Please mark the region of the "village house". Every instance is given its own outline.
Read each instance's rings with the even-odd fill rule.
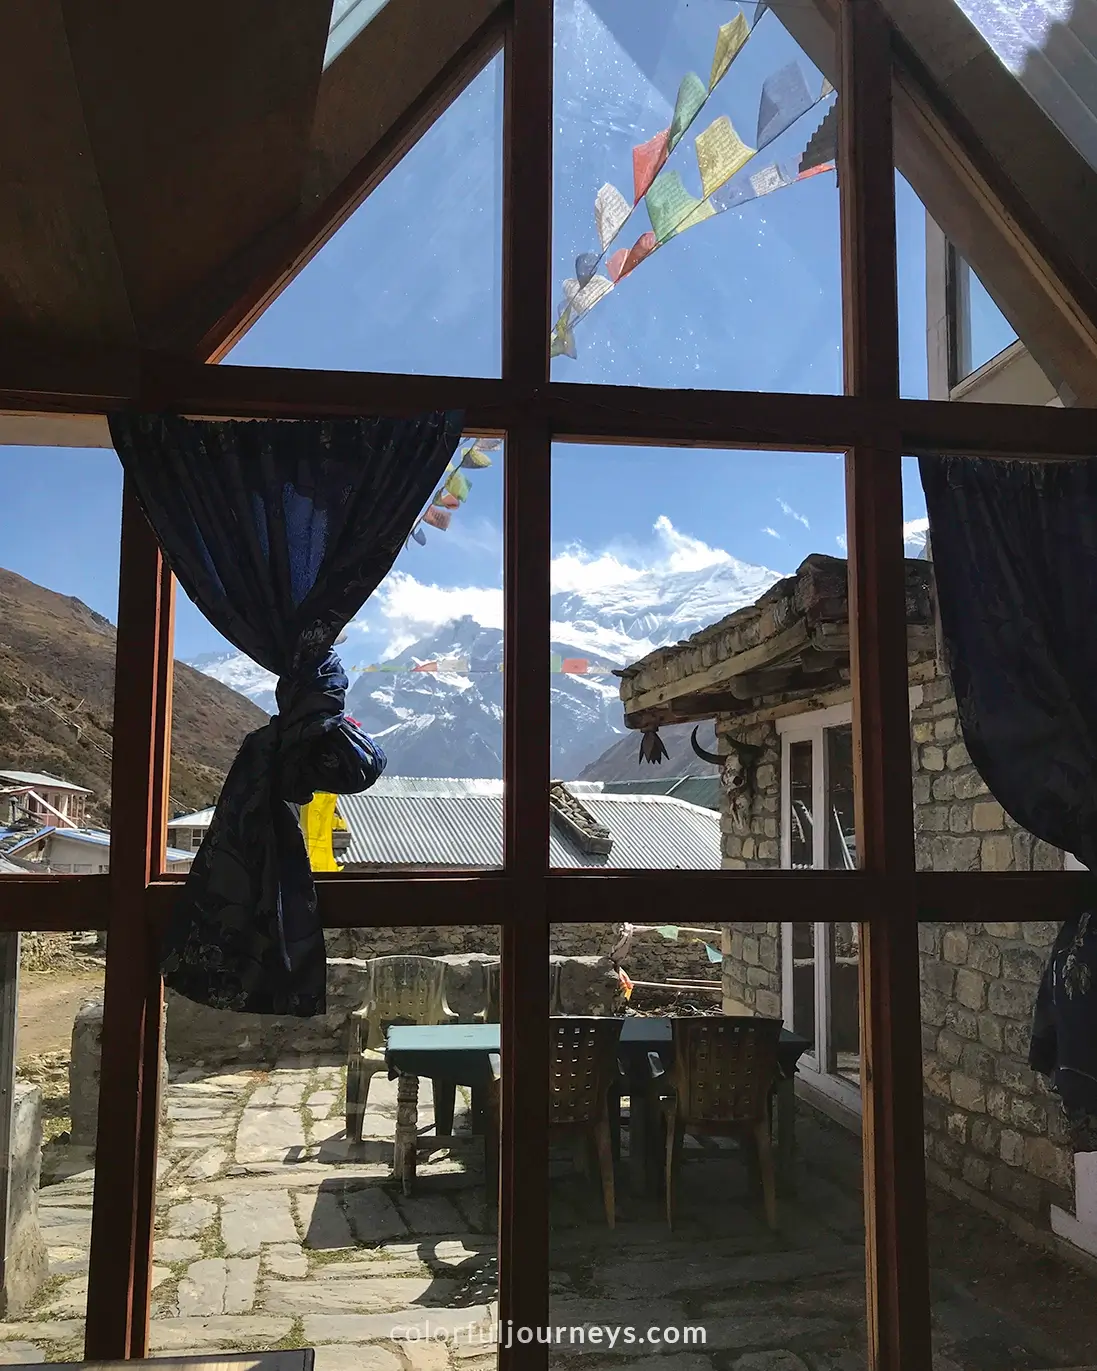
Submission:
[[[715,719],[724,787],[721,821],[722,865],[731,869],[851,870],[856,864],[846,561],[816,554],[750,604],[675,646],[657,650],[620,673],[626,722],[636,730]],[[1057,1100],[1027,1064],[1034,997],[1057,923],[972,921],[920,925],[921,1021],[927,1170],[931,1180],[1004,1219],[1027,1237],[1046,1242],[1060,1238],[1097,1254],[1096,1195],[1085,1154],[1073,1155]],[[931,561],[906,562],[907,643],[916,862],[921,871],[990,872],[1078,870],[1076,859],[1034,838],[1007,816],[976,772],[959,733],[955,698],[937,646]],[[803,1099],[860,1130],[857,924],[811,921],[783,925],[746,919],[724,924],[723,993],[725,1011],[778,1017],[813,1044],[800,1062]]]
[[[87,800],[90,790],[50,775],[16,770],[2,770],[0,774],[0,800],[4,805],[6,812],[0,811],[0,820],[9,823],[19,815],[39,818],[45,823],[55,824],[59,822],[61,827],[81,827],[85,821]]]

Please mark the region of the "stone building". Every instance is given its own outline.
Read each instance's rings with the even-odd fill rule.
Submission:
[[[747,784],[725,796],[721,817],[723,867],[734,869],[855,868],[846,563],[842,559],[814,556],[756,601],[674,647],[658,650],[623,672],[622,695],[627,723],[638,730],[713,718],[728,774],[742,770]],[[1055,1098],[1027,1064],[1029,1030],[1036,989],[1058,925],[1039,922],[922,924],[919,931],[926,1158],[929,1177],[1043,1243],[1065,1239],[1097,1255],[1097,1188],[1084,1160],[1075,1161]],[[960,736],[955,698],[937,649],[930,562],[911,559],[906,568],[910,718],[916,859],[919,870],[951,872],[1077,869],[1075,859],[1035,839],[1006,815],[977,773]],[[778,1017],[812,1044],[803,1059],[799,1093],[843,1121],[859,1128],[858,935],[854,923],[805,922],[788,925],[741,921],[723,925],[724,1009]]]

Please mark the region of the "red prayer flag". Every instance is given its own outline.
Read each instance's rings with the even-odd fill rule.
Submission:
[[[563,659],[561,666],[561,672],[569,674],[586,674],[588,669],[588,659],[572,658],[568,659]]]
[[[615,251],[607,260],[607,273],[611,281],[616,283],[620,277],[626,260],[628,256],[628,249],[622,248]]]
[[[669,129],[661,132],[645,143],[634,147],[632,155],[633,159],[634,185],[634,205],[644,196],[667,159],[669,135]]]
[[[423,522],[444,531],[450,525],[451,515],[449,510],[432,505],[425,512],[423,516]]]
[[[412,668],[412,673],[421,673],[426,672],[435,673],[439,670],[437,662],[428,662],[417,665]]]
[[[447,509],[454,509],[460,506],[461,501],[448,492],[440,492],[435,498],[434,505]]]
[[[621,278],[627,275],[649,255],[653,252],[658,245],[658,239],[653,231],[643,233],[630,250],[620,273]]]

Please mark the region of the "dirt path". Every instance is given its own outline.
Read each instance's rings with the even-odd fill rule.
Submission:
[[[18,1060],[22,1062],[45,1053],[69,1049],[74,1019],[85,998],[103,984],[103,969],[91,967],[75,970],[21,971],[19,992]]]

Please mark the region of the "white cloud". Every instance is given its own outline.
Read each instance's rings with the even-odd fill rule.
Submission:
[[[771,527],[767,526],[761,529],[761,532],[777,539],[781,539],[779,533]]]
[[[848,549],[847,538],[843,535],[836,535],[836,541],[837,545],[842,552],[846,552]]]
[[[678,530],[665,515],[659,515],[653,526],[653,539],[645,544],[615,544],[595,553],[578,543],[568,546],[553,559],[551,570],[551,585],[554,593],[579,592],[615,585],[626,585],[647,576],[698,571],[733,561],[730,554]]]
[[[810,529],[810,524],[808,518],[794,510],[784,499],[778,497],[777,503],[785,515],[801,523],[806,529]]]
[[[903,536],[904,544],[908,547],[924,548],[926,544],[929,525],[928,518],[923,517],[907,521],[903,525]]]
[[[369,602],[369,618],[355,621],[350,627],[365,636],[382,636],[386,641],[381,653],[382,660],[395,656],[411,644],[445,624],[469,614],[482,626],[501,629],[503,625],[503,593],[501,587],[445,586],[422,582],[406,572],[394,571],[386,579]]]

